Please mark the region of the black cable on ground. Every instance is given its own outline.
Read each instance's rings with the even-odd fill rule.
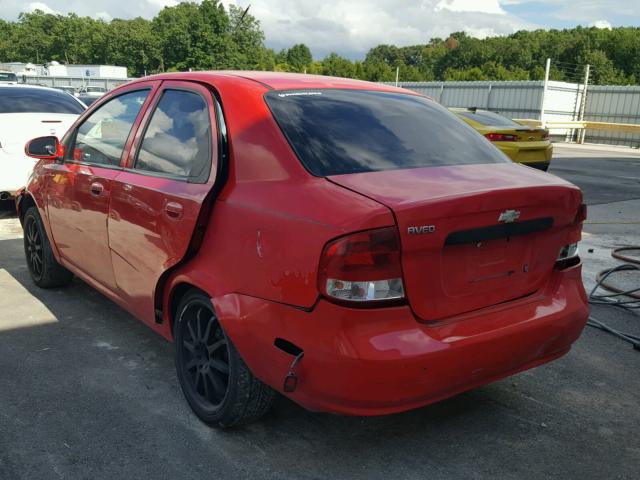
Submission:
[[[631,257],[621,254],[620,252],[636,251],[640,252],[640,246],[634,246],[632,247],[623,247],[615,249],[611,252],[613,257],[629,263],[622,264],[612,268],[606,269],[598,273],[596,277],[596,284],[589,294],[589,303],[593,305],[605,305],[614,306],[632,311],[636,309],[640,309],[640,287],[628,290],[622,290],[608,283],[607,279],[613,274],[624,271],[640,271],[640,258]],[[590,316],[587,325],[607,332],[632,344],[635,350],[640,350],[640,336],[633,334],[622,332]],[[602,289],[613,293],[600,294],[596,294],[597,289]]]

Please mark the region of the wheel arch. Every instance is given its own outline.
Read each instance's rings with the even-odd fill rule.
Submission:
[[[211,299],[211,295],[203,288],[199,286],[194,282],[189,279],[180,279],[174,282],[166,282],[162,319],[164,326],[162,334],[169,340],[173,342],[173,327],[178,307],[183,297],[189,292],[193,290],[199,291]]]
[[[22,192],[16,198],[16,207],[20,223],[23,225],[24,217],[27,210],[33,206],[38,207],[36,202],[32,195],[26,192]]]
[[[66,264],[62,260],[53,236],[47,212],[45,208],[45,201],[40,190],[38,189],[31,191],[24,189],[16,196],[15,204],[21,226],[24,226],[24,217],[28,209],[32,207],[35,207],[41,219],[45,232],[50,244],[55,260],[57,261],[66,267]]]

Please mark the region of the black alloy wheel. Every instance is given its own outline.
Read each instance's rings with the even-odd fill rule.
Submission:
[[[69,284],[73,278],[73,274],[63,266],[58,263],[54,255],[43,224],[37,209],[34,205],[27,209],[22,220],[23,228],[24,246],[25,256],[31,278],[36,285],[42,288],[49,288],[60,287]]]
[[[35,281],[42,279],[44,263],[43,260],[43,241],[42,236],[38,227],[36,218],[33,216],[27,216],[24,228],[25,251],[30,272]]]
[[[217,317],[209,296],[197,289],[192,289],[183,296],[177,308],[174,324],[175,361],[177,374],[181,387],[187,401],[194,412],[201,420],[210,425],[224,428],[249,423],[262,417],[270,408],[275,398],[275,392],[255,377],[244,362],[231,340],[224,331]]]
[[[211,308],[199,300],[194,300],[183,308],[181,321],[186,329],[187,334],[182,336],[181,344],[176,347],[180,349],[184,369],[187,373],[188,382],[203,410],[213,411],[221,405],[226,396],[229,383],[229,352],[226,338]]]

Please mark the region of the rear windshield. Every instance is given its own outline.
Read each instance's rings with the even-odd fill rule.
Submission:
[[[17,81],[17,77],[14,73],[8,72],[0,72],[0,81],[7,81],[12,82]]]
[[[280,127],[304,166],[314,175],[321,176],[421,167],[509,162],[507,158],[478,133],[447,110],[431,100],[408,94],[352,90],[307,90],[286,92],[280,91],[270,92],[265,95],[267,103]]]
[[[32,112],[43,113],[81,114],[83,110],[83,106],[67,93],[59,91],[25,87],[0,87],[0,114],[5,113],[28,113]]]
[[[81,101],[86,105],[88,106],[92,104],[93,102],[97,101],[100,97],[91,96],[87,96],[79,95],[78,98]]]
[[[458,114],[486,126],[499,126],[520,127],[523,126],[508,118],[496,113],[488,111],[459,111]]]

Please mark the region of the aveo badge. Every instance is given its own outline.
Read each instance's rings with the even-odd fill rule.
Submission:
[[[409,235],[417,235],[421,234],[434,233],[436,229],[435,225],[424,225],[420,226],[411,226],[407,228],[407,231]]]

